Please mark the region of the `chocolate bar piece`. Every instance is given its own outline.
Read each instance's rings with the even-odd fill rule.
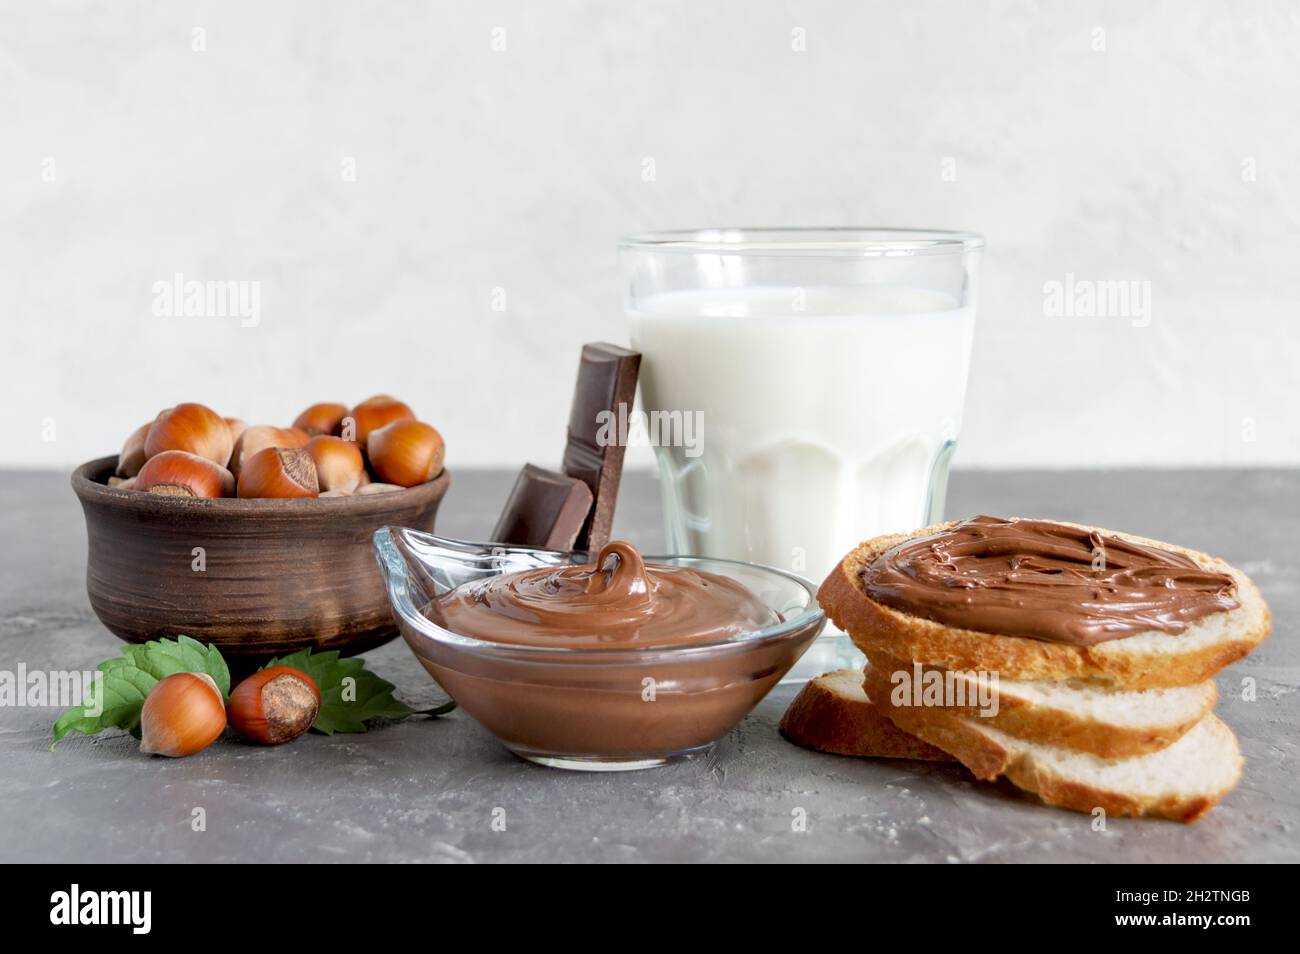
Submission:
[[[609,541],[625,451],[618,423],[631,414],[641,357],[640,353],[606,343],[591,343],[583,346],[569,423],[562,467],[564,474],[578,478],[589,487],[593,498],[591,512],[576,540],[573,549],[597,551]]]
[[[592,492],[582,480],[526,463],[518,477],[492,536],[492,541],[531,547],[562,550],[574,550],[575,544],[591,510]]]

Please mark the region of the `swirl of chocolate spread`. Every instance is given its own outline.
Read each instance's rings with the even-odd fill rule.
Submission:
[[[456,633],[500,643],[577,648],[636,648],[722,640],[778,623],[781,618],[743,584],[723,576],[674,565],[646,564],[638,551],[628,543],[614,540],[601,549],[595,563],[538,568],[489,578],[458,586],[435,601],[445,627]]]
[[[978,516],[936,534],[907,540],[883,553],[861,573],[868,594],[878,602],[907,613],[965,629],[1086,646],[1149,631],[1179,634],[1193,621],[1238,607],[1235,579],[1228,574],[1207,569],[1180,553],[1048,521]]]

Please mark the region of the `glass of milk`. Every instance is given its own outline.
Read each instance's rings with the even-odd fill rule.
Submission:
[[[893,229],[726,229],[654,233],[621,240],[631,344],[644,355],[640,371],[641,415],[634,415],[656,453],[670,552],[745,560],[788,569],[819,583],[851,548],[869,537],[919,528],[942,518],[948,467],[960,429],[975,319],[976,285],[983,238],[971,233]],[[843,638],[806,661],[834,669],[835,656],[850,653]]]

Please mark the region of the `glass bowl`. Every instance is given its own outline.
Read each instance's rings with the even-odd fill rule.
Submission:
[[[463,542],[403,528],[386,527],[374,533],[373,543],[399,630],[421,664],[447,693],[516,755],[539,764],[581,770],[629,770],[661,765],[705,750],[737,724],[780,680],[826,624],[811,583],[784,571],[751,563],[695,557],[645,556],[646,562],[676,565],[726,576],[743,583],[782,618],[778,623],[721,641],[652,648],[572,648],[494,643],[451,632],[432,620],[426,611],[435,598],[466,582],[533,568],[590,562],[587,554]]]

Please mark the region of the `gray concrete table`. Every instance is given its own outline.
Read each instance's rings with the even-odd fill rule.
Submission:
[[[0,861],[663,861],[1271,861],[1300,859],[1300,799],[1294,777],[1300,656],[1295,622],[1300,606],[1300,472],[1149,472],[957,473],[952,480],[948,512],[1047,516],[1113,527],[1202,549],[1227,559],[1253,576],[1274,610],[1275,634],[1255,655],[1220,674],[1220,714],[1239,734],[1247,763],[1242,784],[1202,821],[1190,827],[1164,821],[1111,819],[1105,832],[1092,831],[1090,817],[1047,808],[1005,786],[977,783],[959,767],[838,757],[797,749],[775,730],[795,687],[782,685],[708,755],[662,770],[588,775],[540,768],[513,758],[463,711],[435,720],[417,718],[363,735],[309,736],[279,750],[220,744],[193,758],[173,761],[140,757],[129,736],[71,737],[50,753],[51,709],[0,708]],[[90,611],[84,588],[85,536],[80,510],[63,474],[0,474],[0,669],[88,669],[120,648]],[[441,511],[439,531],[477,539],[490,527],[511,480],[510,474],[459,472]],[[620,503],[617,533],[654,550],[663,545],[656,491],[650,476],[631,475]],[[432,701],[434,688],[400,640],[367,654],[368,664],[411,702]],[[1247,675],[1258,681],[1257,701],[1243,701],[1239,687]],[[207,831],[191,830],[193,808],[205,808]],[[806,811],[807,831],[792,831],[794,810]],[[492,827],[495,809],[504,810],[505,831]]]

